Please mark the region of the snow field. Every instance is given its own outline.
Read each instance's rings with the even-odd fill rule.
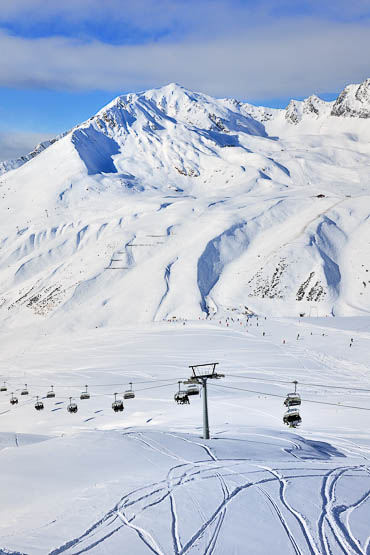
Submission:
[[[370,409],[367,361],[370,328],[368,319],[292,319],[236,318],[231,311],[210,321],[163,323],[133,327],[75,332],[73,336],[53,332],[43,337],[42,329],[29,330],[18,338],[9,339],[4,355],[2,375],[17,392],[27,382],[31,396],[11,409],[7,392],[0,397],[2,490],[0,548],[29,554],[48,553],[115,553],[125,549],[131,553],[243,553],[247,547],[255,553],[278,552],[295,553],[366,553],[369,543],[369,410],[342,408],[339,403]],[[172,399],[179,380],[189,377],[188,364],[216,361],[226,377],[209,386],[211,441],[201,440],[201,399],[192,397],[190,406],[177,406]],[[302,401],[302,427],[292,432],[282,426],[283,398],[267,395],[285,395],[292,387],[287,382],[297,378]],[[114,390],[123,393],[132,380],[137,398],[125,401],[124,413],[114,414],[110,407]],[[44,400],[45,410],[38,413],[33,408],[34,396],[47,391],[53,383],[58,397]],[[79,409],[76,415],[67,414],[66,407],[70,395],[77,400]],[[78,395],[88,383],[91,399],[80,402]],[[311,403],[307,400],[334,403],[330,405]]]

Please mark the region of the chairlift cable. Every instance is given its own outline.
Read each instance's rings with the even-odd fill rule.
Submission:
[[[331,389],[341,389],[349,391],[357,391],[361,392],[370,393],[370,389],[361,388],[357,388],[342,386],[338,386],[305,382],[304,382],[298,381],[300,387],[309,386],[326,388]],[[249,380],[253,380],[271,383],[292,384],[293,382],[292,380],[288,381],[283,380],[262,378],[237,375],[227,374],[228,377],[240,378]]]
[[[229,386],[222,385],[211,383],[210,385],[213,387],[218,387],[236,390],[268,396],[271,396],[285,399],[285,395],[276,394],[264,392]],[[333,406],[341,408],[348,408],[361,410],[370,411],[370,408],[354,406],[350,405],[346,405],[338,403],[333,403],[322,401],[313,400],[307,399],[302,398],[301,400],[305,402],[326,405]]]
[[[165,379],[160,379],[155,378],[145,381],[136,381],[119,383],[97,384],[89,384],[89,388],[106,387],[117,387],[122,386],[122,387],[126,386],[131,383],[135,386],[135,385],[140,384],[149,384],[159,382],[168,382],[171,380]],[[54,386],[52,387],[59,388],[67,389],[74,388],[79,389],[87,386],[84,383],[83,385],[79,384],[63,385],[54,382]],[[44,388],[48,386],[44,384],[34,383],[33,383],[31,387]],[[17,386],[23,385],[19,382],[11,382]],[[181,378],[181,380],[185,380],[187,378]],[[10,380],[6,382],[9,383]]]

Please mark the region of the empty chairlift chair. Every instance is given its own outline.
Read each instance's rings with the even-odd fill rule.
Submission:
[[[124,409],[123,400],[121,399],[117,399],[117,393],[114,394],[115,399],[113,403],[112,404],[112,408],[114,412],[122,412]]]
[[[133,390],[132,383],[131,381],[130,384],[130,389],[125,391],[124,394],[124,399],[130,399],[135,398],[135,394]]]
[[[199,386],[196,384],[191,384],[187,386],[186,393],[188,396],[199,395],[200,391]]]
[[[6,382],[4,381],[3,385],[1,386],[0,387],[0,392],[6,392],[7,390]]]
[[[295,389],[294,393],[288,393],[284,402],[284,405],[288,408],[301,405],[301,399],[299,393],[296,392],[298,382],[297,381],[293,381],[294,385],[295,385]]]
[[[72,401],[72,397],[69,398],[69,403],[67,407],[67,411],[70,413],[77,413],[78,409],[76,402]]]
[[[44,405],[42,401],[40,401],[38,395],[36,398],[35,408],[38,412],[39,411],[44,409]]]
[[[53,389],[53,386],[51,386],[51,388],[47,393],[46,397],[49,398],[55,398],[55,393]]]
[[[81,400],[85,400],[90,399],[90,395],[88,391],[88,387],[89,386],[85,385],[85,391],[81,393],[80,398]]]
[[[288,425],[291,428],[295,428],[299,426],[301,424],[302,420],[298,409],[290,408],[284,415],[283,420],[284,424]]]
[[[24,396],[29,394],[29,392],[27,388],[27,384],[25,384],[25,386],[23,390],[21,392],[21,396]]]
[[[13,391],[11,394],[10,403],[12,405],[18,404],[18,399],[15,395],[14,397]]]
[[[290,407],[297,406],[301,405],[301,399],[299,394],[297,393],[288,393],[284,402],[284,404],[286,407]]]

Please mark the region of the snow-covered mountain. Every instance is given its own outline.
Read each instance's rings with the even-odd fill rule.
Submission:
[[[335,102],[330,115],[337,116],[364,118],[370,118],[370,79],[366,79],[361,85],[350,85],[346,87]]]
[[[349,85],[333,104],[312,96],[302,102],[292,101],[286,110],[262,108],[231,99],[215,99],[174,84],[141,93],[120,96],[87,121],[33,153],[23,165],[2,175],[0,182],[1,205],[0,210],[0,317],[4,325],[18,325],[49,317],[57,325],[101,326],[179,317],[195,318],[231,310],[288,315],[366,314],[370,311],[369,175],[370,155],[370,126],[364,114],[370,113],[370,79],[360,85]]]

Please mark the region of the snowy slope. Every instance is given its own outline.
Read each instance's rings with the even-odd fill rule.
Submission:
[[[347,117],[338,116],[334,106],[313,96],[301,103],[292,102],[286,110],[270,110],[229,99],[217,100],[174,84],[159,89],[118,97],[101,111],[19,167],[0,178],[0,317],[3,326],[18,326],[47,318],[56,327],[96,327],[166,319],[174,316],[192,318],[233,309],[284,315],[362,315],[370,312],[369,196],[370,128],[366,118],[355,116],[358,101],[365,105],[370,85],[368,81],[346,96]]]
[[[99,329],[70,333],[51,332],[45,322],[17,333],[2,331],[2,357],[1,380],[6,380],[8,391],[0,393],[0,492],[0,552],[33,555],[91,553],[95,555],[123,553],[142,555],[253,553],[257,555],[272,553],[330,555],[349,554],[366,555],[369,551],[370,466],[368,349],[370,336],[370,318],[250,319],[212,321],[147,324],[136,327]],[[208,388],[212,440],[201,439],[202,398],[192,397],[190,405],[177,406],[172,399],[179,380],[189,377],[189,364],[217,361],[225,377]],[[283,426],[283,398],[297,378],[302,399],[302,426],[294,431]],[[133,382],[137,398],[125,401],[125,412],[116,414],[110,408],[115,390],[121,397],[129,382]],[[78,401],[78,413],[69,415],[65,409],[71,395]],[[41,413],[34,410],[35,395],[40,395],[46,407]],[[89,385],[91,400],[78,400],[85,383]],[[19,396],[19,406],[9,406],[10,391]],[[28,385],[29,397],[18,395],[25,381]],[[44,399],[52,383],[57,398]]]

